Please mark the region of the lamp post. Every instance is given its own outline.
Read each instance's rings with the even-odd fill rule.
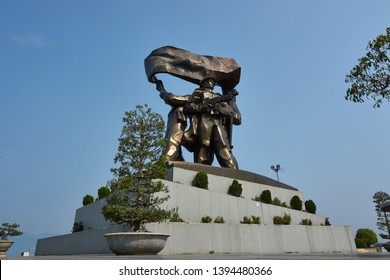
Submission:
[[[272,170],[276,172],[277,177],[277,181],[279,181],[278,173],[280,169],[281,168],[279,164],[274,165],[276,166],[272,165],[271,168]]]

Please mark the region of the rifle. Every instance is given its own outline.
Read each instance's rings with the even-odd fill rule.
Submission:
[[[238,92],[234,89],[227,91],[227,93],[217,97],[216,98],[208,99],[201,103],[190,102],[185,105],[184,108],[184,112],[187,113],[200,113],[206,111],[214,105],[219,103],[232,101],[238,94]],[[199,102],[201,102],[200,99]]]

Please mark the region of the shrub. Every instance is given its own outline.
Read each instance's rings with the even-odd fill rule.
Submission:
[[[290,205],[292,209],[298,210],[302,210],[302,207],[303,203],[301,199],[296,195],[294,195],[290,201]]]
[[[307,200],[306,202],[305,200],[305,208],[308,213],[310,213],[315,214],[316,212],[316,207],[315,203],[311,200]]]
[[[281,206],[282,204],[280,199],[276,197],[272,200],[272,204],[277,206]]]
[[[368,248],[367,244],[365,240],[359,238],[355,238],[355,244],[357,248]]]
[[[244,216],[242,221],[239,222],[242,224],[260,224],[260,217],[257,217],[252,215],[251,217]]]
[[[260,197],[260,201],[264,203],[271,204],[272,202],[271,192],[269,190],[265,190],[261,193]]]
[[[225,221],[223,217],[219,216],[217,216],[214,221],[214,223],[225,223]]]
[[[242,186],[237,180],[233,180],[233,181],[228,190],[228,194],[233,196],[240,197],[242,192]]]
[[[185,222],[180,216],[178,212],[178,208],[177,208],[173,210],[172,211],[172,215],[170,219],[170,222],[178,222],[185,223]]]
[[[303,225],[310,226],[312,225],[312,223],[311,219],[302,219],[301,223],[299,224]]]
[[[193,180],[193,185],[199,188],[208,189],[208,177],[207,173],[203,172],[198,172],[195,176]]]
[[[323,226],[331,226],[331,222],[330,224],[329,219],[328,216],[325,220],[325,224],[320,224]]]
[[[274,216],[273,221],[274,224],[277,225],[283,224],[283,217],[279,216]]]
[[[202,223],[211,223],[212,219],[211,217],[206,215],[207,216],[202,217],[201,219]]]
[[[98,191],[98,199],[101,199],[108,196],[110,193],[110,191],[108,187],[104,186],[103,186],[99,188]]]
[[[274,216],[273,220],[274,224],[278,225],[283,224],[283,225],[287,225],[291,224],[291,217],[288,213],[287,215],[285,212],[283,217],[279,216]]]
[[[94,202],[94,200],[93,196],[92,196],[88,194],[84,196],[83,199],[83,206],[85,206]]]
[[[75,221],[77,222],[74,222],[72,230],[72,233],[83,231],[84,227],[82,222],[81,221],[79,222]]]
[[[377,243],[378,241],[376,233],[370,229],[366,228],[361,228],[363,229],[358,229],[356,233],[356,239],[360,239],[365,241],[364,242],[368,245],[366,246],[369,247],[372,245]]]

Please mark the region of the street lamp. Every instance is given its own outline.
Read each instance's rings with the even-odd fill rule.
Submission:
[[[278,173],[280,169],[281,168],[279,164],[274,165],[276,166],[272,165],[271,168],[272,170],[276,172],[277,177],[277,181],[279,181]]]

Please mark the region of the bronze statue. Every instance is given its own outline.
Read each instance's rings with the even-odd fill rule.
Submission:
[[[241,115],[234,99],[239,93],[233,88],[239,83],[240,73],[240,68],[234,59],[211,56],[204,56],[195,54],[188,51],[169,46],[154,50],[145,60],[145,70],[149,81],[156,84],[156,88],[160,93],[161,98],[172,107],[168,117],[166,136],[167,144],[165,155],[168,161],[183,161],[181,147],[183,146],[189,151],[194,153],[194,162],[211,165],[215,155],[221,166],[238,169],[238,164],[232,153],[232,126],[241,124]],[[178,96],[166,91],[161,81],[156,78],[157,73],[167,73],[199,85],[191,95]],[[217,85],[222,88],[222,94],[214,93],[213,89]],[[191,126],[185,131],[188,119]]]

